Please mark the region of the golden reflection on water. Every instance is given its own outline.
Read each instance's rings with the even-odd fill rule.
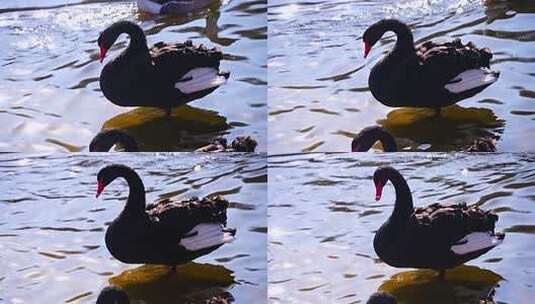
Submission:
[[[174,108],[170,116],[166,116],[164,110],[155,108],[138,108],[118,115],[109,119],[103,124],[102,129],[119,129],[123,130],[135,138],[139,145],[142,151],[164,151],[187,150],[194,150],[209,143],[223,132],[231,127],[227,122],[226,118],[214,111],[201,109],[187,105]]]
[[[446,271],[444,278],[440,278],[437,272],[432,270],[416,270],[397,273],[387,280],[379,287],[379,291],[387,292],[393,295],[397,299],[398,303],[425,304],[432,303],[442,303],[446,304],[459,303],[477,303],[486,297],[494,286],[503,279],[500,275],[488,270],[473,266],[462,265],[456,268]]]
[[[132,300],[142,300],[152,304],[168,304],[171,298],[174,302],[191,302],[200,303],[213,297],[226,295],[230,293],[228,289],[235,282],[233,272],[222,266],[209,264],[201,264],[193,262],[183,265],[177,266],[175,272],[170,272],[170,267],[158,265],[145,265],[125,271],[119,275],[113,277],[108,281],[112,285],[118,286],[126,291]]]
[[[388,113],[386,118],[378,120],[378,123],[396,137],[400,138],[401,146],[406,145],[407,138],[413,145],[430,144],[433,150],[441,151],[449,145],[465,146],[471,144],[474,140],[483,136],[491,136],[494,134],[493,130],[503,127],[505,122],[497,117],[491,109],[470,107],[466,108],[458,105],[454,105],[442,109],[440,115],[436,115],[435,109],[415,108],[402,108],[396,109]]]

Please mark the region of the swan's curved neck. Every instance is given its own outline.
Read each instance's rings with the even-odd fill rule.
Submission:
[[[122,137],[116,142],[122,145],[122,146],[125,152],[138,152],[139,150],[137,144],[132,138],[128,137]]]
[[[144,212],[146,204],[145,195],[145,190],[144,185],[141,179],[137,173],[131,169],[126,167],[117,168],[115,178],[119,177],[123,177],[127,182],[129,186],[129,194],[128,199],[123,212],[130,213],[135,213]]]
[[[414,211],[412,196],[409,186],[404,178],[399,172],[395,171],[389,171],[388,179],[391,181],[394,186],[396,194],[396,198],[395,205],[391,218],[398,219],[406,218],[411,215]]]
[[[394,139],[390,134],[386,133],[384,133],[382,138],[378,139],[380,140],[383,147],[384,152],[397,152],[397,146]]]
[[[352,152],[364,152],[368,151],[372,147],[375,142],[380,141],[383,147],[383,152],[397,152],[397,146],[394,139],[391,134],[381,129],[373,129],[369,130],[363,130],[364,134],[355,138],[352,143]]]
[[[94,138],[90,144],[89,148],[90,152],[108,152],[114,144],[120,144],[126,152],[136,152],[139,150],[137,144],[133,138],[127,134],[117,130],[107,130],[101,132]]]
[[[130,36],[130,43],[126,51],[131,50],[146,50],[148,53],[148,49],[146,37],[142,30],[138,27],[128,26],[129,27],[125,27],[124,31]]]
[[[89,152],[106,152],[110,151],[111,147],[116,144],[120,144],[126,152],[137,152],[138,150],[137,145],[134,139],[125,133],[113,130],[108,131],[103,131],[99,133],[93,139],[89,145]]]
[[[126,54],[144,52],[148,53],[148,49],[146,37],[143,31],[140,27],[133,23],[129,22],[119,22],[113,25],[113,32],[115,40],[123,33],[129,34],[130,40],[129,45],[124,53]]]
[[[395,54],[403,52],[414,51],[414,39],[411,31],[408,26],[401,22],[396,20],[386,20],[383,24],[383,28],[384,32],[392,31],[396,34],[397,40],[394,48],[391,54]]]

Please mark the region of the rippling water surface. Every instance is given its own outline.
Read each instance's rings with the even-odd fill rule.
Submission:
[[[272,303],[365,303],[368,297],[377,290],[386,291],[396,296],[399,303],[410,304],[438,303],[442,304],[474,304],[486,296],[490,289],[497,284],[495,299],[497,303],[528,304],[535,298],[535,196],[535,159],[533,155],[517,154],[478,155],[472,156],[456,154],[413,154],[406,156],[398,153],[387,158],[382,155],[317,154],[280,156],[269,157],[269,203],[268,207],[269,237],[268,267],[269,271],[269,297]],[[415,206],[423,206],[433,202],[457,202],[478,203],[483,209],[495,211],[499,216],[497,231],[505,231],[506,237],[503,244],[479,258],[448,272],[444,281],[438,280],[434,271],[395,268],[387,265],[378,259],[372,245],[374,233],[392,212],[395,193],[390,182],[385,188],[381,202],[375,202],[375,189],[372,179],[375,169],[382,165],[390,165],[398,169],[405,176],[412,190]]]
[[[269,74],[269,135],[270,151],[281,153],[303,151],[349,151],[351,138],[367,125],[380,124],[395,135],[398,145],[405,149],[427,151],[457,151],[480,136],[499,136],[498,147],[500,151],[535,151],[535,144],[529,137],[535,130],[535,73],[535,1],[487,1],[486,5],[479,0],[449,0],[356,1],[340,0],[318,1],[272,0],[268,12],[270,45],[268,58]],[[490,47],[494,53],[491,67],[502,72],[499,81],[476,96],[447,109],[439,119],[434,118],[431,111],[405,108],[389,108],[374,100],[369,90],[367,81],[370,69],[395,44],[395,35],[389,34],[375,47],[367,61],[363,59],[362,34],[370,24],[387,17],[400,19],[410,25],[417,42],[432,39],[446,39],[461,38],[463,42],[473,41],[478,47]]]
[[[131,298],[148,303],[202,303],[213,296],[230,293],[237,303],[263,303],[266,298],[266,181],[267,183],[265,155],[227,155],[142,154],[134,158],[127,155],[79,155],[61,156],[8,154],[0,157],[0,177],[3,189],[0,195],[0,249],[2,262],[0,266],[0,303],[95,303],[96,296],[103,287],[113,284],[123,287]],[[99,199],[95,199],[96,175],[100,168],[112,162],[125,164],[133,168],[140,174],[147,190],[147,203],[165,197],[185,198],[220,193],[232,203],[228,212],[228,226],[238,228],[236,240],[184,267],[179,267],[176,275],[168,275],[165,267],[122,264],[113,258],[105,247],[104,238],[106,227],[121,211],[127,198],[128,190],[124,181],[112,183]]]
[[[253,135],[259,142],[258,151],[265,151],[266,127],[266,46],[266,1],[235,0],[218,2],[203,11],[186,16],[155,16],[139,13],[135,1],[26,0],[22,1],[0,1],[0,37],[3,46],[0,50],[0,118],[5,129],[0,136],[0,149],[10,151],[76,151],[85,148],[96,133],[102,128],[120,128],[130,132],[140,143],[142,149],[152,151],[171,151],[197,148],[203,143],[185,144],[190,134],[209,134],[215,136],[227,132],[231,138],[241,135]],[[182,41],[190,39],[197,43],[220,47],[225,52],[221,68],[232,72],[229,83],[203,99],[190,103],[193,113],[176,114],[170,119],[163,119],[162,111],[145,108],[136,110],[115,106],[101,94],[98,79],[103,65],[98,60],[98,49],[96,41],[101,30],[117,20],[132,20],[147,32],[149,45],[161,41]],[[127,45],[129,39],[122,35],[105,62],[118,55]]]

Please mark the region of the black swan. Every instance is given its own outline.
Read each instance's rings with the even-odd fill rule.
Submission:
[[[471,42],[463,45],[459,39],[444,43],[437,43],[430,41],[415,46],[412,33],[407,25],[397,20],[391,19],[384,19],[370,26],[363,35],[364,47],[364,57],[366,58],[372,48],[386,32],[393,31],[397,37],[397,41],[392,51],[376,64],[371,70],[368,81],[370,89],[374,97],[384,105],[392,107],[413,107],[434,108],[440,114],[440,108],[454,104],[462,100],[475,95],[496,81],[499,76],[499,72],[491,71],[489,67],[492,54],[488,48],[479,49]]]
[[[215,48],[209,49],[202,45],[196,46],[189,40],[184,43],[169,43],[159,42],[149,50],[144,32],[137,24],[127,21],[119,21],[111,25],[100,34],[98,41],[101,63],[107,52],[121,34],[126,32],[130,37],[130,43],[126,50],[104,66],[100,76],[100,87],[105,97],[118,106],[143,106],[163,108],[167,110],[167,114],[170,115],[171,109],[207,95],[225,83],[230,76],[229,72],[221,72],[219,68],[222,57],[222,52]]]
[[[130,301],[128,296],[125,291],[118,287],[110,286],[108,286],[103,289],[98,296],[96,304],[130,304]]]
[[[116,129],[109,129],[101,131],[94,137],[89,146],[89,152],[108,152],[112,146],[116,144],[120,144],[125,152],[138,152],[139,150],[137,143],[134,138],[127,133],[123,131]]]
[[[380,126],[371,126],[363,129],[355,137],[352,142],[351,147],[353,152],[366,152],[372,147],[375,142],[380,141],[383,147],[384,152],[397,152],[397,146],[394,137]]]
[[[137,0],[137,5],[139,10],[153,14],[185,14],[193,12],[201,9],[206,7],[215,1],[213,0]]]
[[[387,264],[394,267],[426,268],[437,270],[443,275],[445,270],[457,266],[482,255],[501,243],[506,235],[494,232],[498,216],[490,211],[484,211],[475,206],[468,206],[464,204],[442,205],[437,203],[421,208],[414,209],[411,192],[407,183],[401,174],[392,167],[380,167],[375,171],[373,179],[376,187],[376,201],[380,200],[383,188],[387,182],[391,181],[395,188],[396,198],[394,209],[391,215],[375,234],[374,241],[374,248],[378,256]]]
[[[380,292],[376,292],[370,297],[366,303],[367,304],[397,304],[397,300],[394,297],[387,293]]]
[[[106,186],[119,177],[125,178],[129,186],[129,196],[123,211],[109,226],[106,232],[105,241],[107,248],[116,259],[124,263],[175,265],[189,262],[194,259],[212,252],[224,244],[233,240],[236,230],[226,227],[227,218],[226,211],[229,205],[228,201],[218,196],[213,196],[200,199],[194,198],[184,201],[174,201],[170,199],[165,199],[146,206],[145,201],[145,189],[143,183],[137,173],[132,169],[123,165],[109,165],[100,170],[97,176],[98,183],[96,197],[100,195]]]
[[[226,138],[223,137],[215,139],[213,143],[198,149],[194,152],[254,152],[257,145],[258,144],[256,140],[249,136],[241,136],[235,138],[231,143],[229,147]]]

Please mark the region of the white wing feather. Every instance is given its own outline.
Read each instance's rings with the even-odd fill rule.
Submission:
[[[189,71],[184,75],[180,81],[175,84],[175,87],[183,93],[188,94],[205,90],[211,88],[220,86],[226,83],[227,79],[223,76],[219,75],[219,70],[212,68],[205,67],[201,68],[196,68]]]
[[[486,68],[482,68],[478,69],[472,69],[461,73],[448,82],[444,87],[450,92],[458,94],[478,87],[485,86],[489,85],[495,82],[498,78],[498,74],[495,72],[493,72]]]
[[[189,237],[185,237],[181,239],[180,244],[188,250],[191,251],[195,251],[216,246],[225,243],[231,242],[235,237],[230,233],[223,231],[223,227],[221,224],[209,223],[203,223],[196,226],[190,231],[185,235],[193,235]]]
[[[458,241],[456,245],[451,246],[451,250],[458,255],[464,255],[469,253],[478,251],[484,249],[494,247],[502,243],[503,239],[498,238],[489,232],[476,232],[466,235],[465,237]]]

